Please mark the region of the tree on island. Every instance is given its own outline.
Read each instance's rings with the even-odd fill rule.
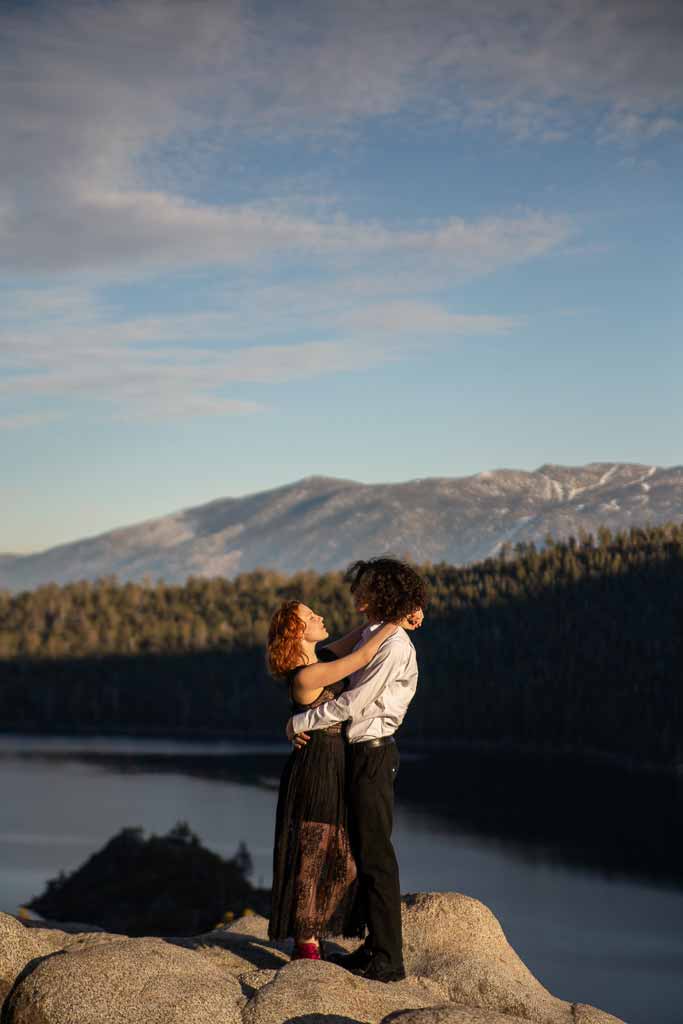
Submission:
[[[62,873],[48,882],[44,893],[27,905],[45,918],[61,921],[80,921],[100,926],[109,931],[133,935],[190,935],[208,931],[228,916],[238,916],[249,910],[264,914],[269,912],[270,892],[254,887],[249,880],[252,869],[251,857],[244,843],[240,843],[236,856],[227,860],[203,847],[186,822],[179,822],[166,835],[145,837],[141,827],[128,827],[123,829],[71,874]]]

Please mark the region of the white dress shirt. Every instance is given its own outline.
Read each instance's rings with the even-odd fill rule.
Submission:
[[[416,690],[418,673],[415,649],[406,631],[400,626],[382,645],[367,666],[351,675],[349,688],[335,700],[327,701],[317,707],[293,716],[292,723],[295,733],[324,729],[335,723],[350,720],[346,735],[348,742],[354,743],[393,735],[403,719]],[[355,649],[376,629],[380,627],[380,623],[365,628]]]

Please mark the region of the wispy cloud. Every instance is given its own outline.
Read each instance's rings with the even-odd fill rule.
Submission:
[[[397,300],[389,302],[379,303],[352,311],[342,317],[342,321],[350,327],[375,334],[410,335],[417,338],[428,339],[445,335],[454,338],[482,335],[504,334],[521,325],[521,318],[486,315],[465,315],[453,313],[432,303],[412,300]]]
[[[100,408],[102,415],[169,419],[191,415],[218,416],[249,414],[263,410],[262,401],[231,398],[229,391],[236,386],[256,388],[344,372],[355,372],[409,357],[417,351],[476,335],[505,334],[520,326],[519,318],[487,315],[455,315],[436,303],[365,297],[363,305],[339,301],[345,285],[341,282],[313,295],[313,301],[296,307],[304,298],[294,287],[286,328],[290,333],[318,332],[324,339],[287,344],[263,344],[263,335],[284,323],[277,309],[286,307],[284,286],[275,289],[278,299],[270,318],[249,323],[229,310],[173,317],[127,318],[115,323],[90,318],[64,327],[44,324],[29,331],[10,328],[0,331],[0,364],[6,371],[0,383],[0,395],[14,403],[68,400],[72,406],[84,398]],[[10,417],[5,425],[21,426],[22,417]],[[25,416],[26,425],[38,420],[33,416]]]
[[[617,142],[625,144],[635,144],[657,139],[662,136],[680,132],[683,128],[683,119],[659,115],[655,112],[642,113],[631,110],[624,110],[616,109],[609,114],[600,125],[598,132],[598,140],[605,143]]]
[[[207,293],[202,312],[136,315],[112,306],[96,288],[76,284],[4,289],[4,325],[0,320],[0,365],[7,372],[0,393],[15,401],[60,400],[95,402],[104,414],[171,418],[194,415],[239,415],[260,411],[259,389],[267,385],[368,368],[393,360],[410,358],[416,351],[479,335],[509,333],[521,324],[518,317],[456,312],[433,295],[454,283],[529,261],[564,244],[573,232],[568,219],[527,211],[510,218],[487,218],[473,222],[453,219],[441,225],[405,230],[338,222],[307,232],[308,249],[301,243],[299,258],[306,272],[303,278],[279,283],[264,273],[226,276]],[[229,393],[237,385],[257,390],[253,397],[236,399]],[[177,244],[192,255],[192,236],[179,231]],[[270,223],[266,216],[256,219],[261,231]],[[235,241],[226,233],[222,242],[228,247]],[[298,245],[296,231],[288,244]]]
[[[651,141],[677,131],[683,100],[679,61],[682,22],[680,5],[659,0],[645,9],[635,0],[555,0],[551,10],[532,1],[399,0],[388,5],[365,0],[279,5],[254,13],[236,0],[69,1],[18,6],[0,16],[0,92],[3,98],[3,144],[0,155],[0,264],[20,285],[2,292],[0,358],[8,374],[1,390],[15,401],[85,395],[127,415],[240,415],[261,409],[260,397],[229,393],[236,384],[254,388],[404,358],[417,347],[478,335],[511,333],[520,323],[518,316],[462,313],[437,295],[454,285],[539,258],[559,250],[575,232],[570,218],[538,209],[466,219],[452,210],[439,219],[399,225],[348,215],[335,203],[302,196],[247,201],[233,192],[229,178],[218,196],[200,188],[210,162],[251,142],[327,141],[399,113],[423,131],[466,131],[483,126],[522,138],[561,142],[586,118],[598,141]],[[109,307],[101,289],[105,282],[207,267],[225,275],[225,292],[198,314],[144,315]],[[35,424],[43,413],[6,414],[4,426]],[[300,270],[304,284],[277,280],[282,268]],[[53,285],[32,286],[36,274]]]
[[[100,193],[70,206],[55,207],[38,218],[27,209],[24,215],[8,218],[0,238],[5,239],[0,261],[13,270],[132,270],[142,268],[224,264],[243,266],[270,260],[279,255],[332,260],[431,256],[454,273],[483,273],[539,255],[563,241],[571,229],[567,218],[531,212],[521,216],[490,218],[471,224],[458,217],[422,230],[391,230],[378,223],[355,223],[340,215],[325,221],[287,215],[265,207],[219,208],[187,203],[178,198],[156,193]]]
[[[14,374],[0,382],[0,394],[14,400],[39,401],[69,398],[78,405],[80,395],[85,395],[90,406],[94,403],[105,417],[175,418],[189,416],[220,416],[256,413],[264,409],[262,402],[232,399],[221,392],[234,384],[255,385],[283,383],[376,365],[393,356],[390,350],[371,343],[364,346],[345,339],[288,345],[225,349],[207,349],[195,347],[141,349],[123,345],[101,346],[94,356],[84,348],[78,357],[65,361],[61,351],[50,347],[46,338],[43,351],[35,354],[31,372]],[[16,427],[32,425],[42,419],[39,415],[7,416],[3,426]]]
[[[512,3],[408,0],[393,4],[327,2],[273,7],[269,13],[248,14],[238,2],[164,0],[112,3],[66,1],[57,7],[37,4],[3,15],[0,88],[3,98],[3,145],[0,157],[0,237],[3,266],[20,272],[244,262],[280,252],[369,252],[410,241],[375,224],[356,224],[343,217],[320,219],[250,205],[197,203],[172,187],[174,166],[183,180],[189,163],[210,159],[211,152],[233,152],[247,136],[275,139],[327,134],[399,112],[419,117],[420,125],[489,126],[504,133],[549,140],[567,138],[581,113],[591,115],[600,140],[655,139],[676,129],[683,105],[679,55],[683,32],[680,4],[658,0],[644,9],[637,1],[556,0],[551,9],[527,0]],[[432,236],[450,256],[465,228],[451,221]]]

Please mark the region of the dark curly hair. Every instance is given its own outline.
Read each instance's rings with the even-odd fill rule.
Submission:
[[[419,608],[425,608],[428,601],[428,590],[426,582],[413,568],[404,562],[390,557],[377,557],[366,561],[359,560],[351,564],[345,572],[344,579],[350,586],[351,593],[358,596],[367,603],[370,617],[386,621],[398,621]]]

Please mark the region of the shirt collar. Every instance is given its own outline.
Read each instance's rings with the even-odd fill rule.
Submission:
[[[380,628],[385,624],[383,621],[376,623],[368,624],[363,630],[361,636],[363,640],[367,639],[371,634]],[[406,638],[409,639],[407,632],[403,628],[399,626],[397,630],[397,634]]]

